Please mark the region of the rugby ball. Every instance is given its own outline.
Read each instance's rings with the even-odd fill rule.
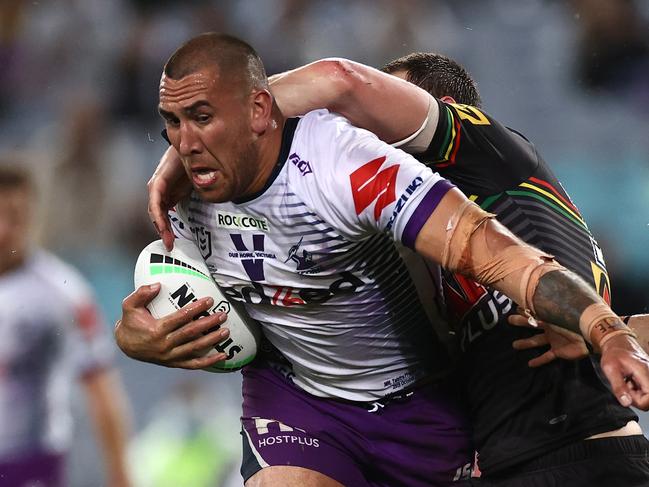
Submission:
[[[213,372],[231,372],[240,369],[254,359],[260,339],[259,324],[247,316],[242,306],[238,303],[230,303],[224,296],[212,278],[205,262],[197,246],[192,241],[185,239],[175,239],[173,251],[167,251],[161,240],[154,241],[142,250],[137,260],[134,275],[135,288],[158,282],[162,285],[160,291],[147,307],[153,316],[157,319],[174,312],[186,305],[203,297],[211,296],[214,300],[214,306],[199,317],[219,311],[227,313],[227,321],[222,325],[230,330],[229,337],[209,351],[207,355],[221,352],[226,353],[229,358],[204,369]]]

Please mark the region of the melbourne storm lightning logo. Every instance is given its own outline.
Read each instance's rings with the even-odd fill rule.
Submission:
[[[300,256],[300,247],[303,241],[303,237],[301,237],[298,243],[292,246],[291,247],[288,252],[288,256],[284,263],[286,263],[290,260],[294,261],[297,265],[296,270],[301,271],[311,270],[315,264],[314,263],[312,254],[303,248]]]

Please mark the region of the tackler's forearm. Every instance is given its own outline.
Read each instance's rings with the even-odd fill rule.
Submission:
[[[575,275],[566,271],[549,273],[537,286],[537,291],[534,297],[537,311],[552,317],[554,323],[580,333],[592,346],[598,352],[606,342],[615,336],[622,335],[636,336],[632,329],[628,327],[594,291],[582,280]],[[578,330],[574,329],[575,320],[578,324]]]
[[[579,277],[556,262],[551,255],[524,243],[494,219],[494,215],[487,213],[471,201],[464,201],[448,220],[441,262],[444,267],[471,277],[484,285],[491,286],[504,293],[526,309],[531,315],[581,334],[597,350],[612,337],[619,335],[635,335],[599,296]]]
[[[553,256],[524,243],[494,219],[494,215],[486,212],[473,202],[465,201],[450,218],[446,227],[446,238],[441,262],[444,267],[471,277],[483,285],[492,286],[503,292],[533,314],[535,310],[533,296],[539,281],[545,273],[564,268],[553,260]]]

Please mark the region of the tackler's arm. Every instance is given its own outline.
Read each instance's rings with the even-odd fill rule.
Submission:
[[[649,408],[649,358],[636,341],[635,334],[582,279],[553,260],[552,256],[524,243],[486,212],[469,200],[457,189],[452,189],[445,196],[422,228],[415,242],[415,249],[426,257],[437,261],[444,267],[472,278],[481,283],[503,292],[527,310],[530,315],[581,334],[595,350],[602,353],[602,367],[622,405],[633,404],[641,408]]]
[[[323,108],[339,113],[347,118],[355,125],[373,131],[380,139],[406,149],[406,145],[417,144],[414,139],[418,137],[426,139],[418,143],[423,151],[432,138],[437,124],[438,105],[426,91],[408,82],[366,65],[342,58],[327,58],[269,78],[271,91],[284,116],[302,115],[312,110]]]
[[[437,261],[445,268],[468,276],[485,285],[493,287],[506,294],[535,317],[581,334],[598,349],[602,340],[611,333],[633,335],[633,333],[621,320],[582,279],[556,262],[551,255],[541,251],[521,241],[505,227],[494,219],[494,215],[486,212],[455,189],[447,194],[420,233],[416,243],[417,251]]]

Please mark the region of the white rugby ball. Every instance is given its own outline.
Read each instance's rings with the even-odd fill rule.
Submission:
[[[173,251],[167,251],[161,240],[154,241],[142,250],[137,260],[134,275],[135,288],[158,282],[162,285],[160,291],[147,307],[156,319],[167,315],[200,298],[211,296],[214,300],[214,306],[204,314],[200,314],[197,318],[219,311],[227,313],[227,321],[222,325],[230,330],[229,337],[209,351],[208,355],[222,352],[228,355],[227,359],[204,369],[213,372],[230,372],[238,370],[252,361],[256,354],[260,336],[259,324],[247,316],[239,303],[232,304],[224,296],[212,278],[205,262],[198,248],[193,242],[186,239],[175,239]]]

